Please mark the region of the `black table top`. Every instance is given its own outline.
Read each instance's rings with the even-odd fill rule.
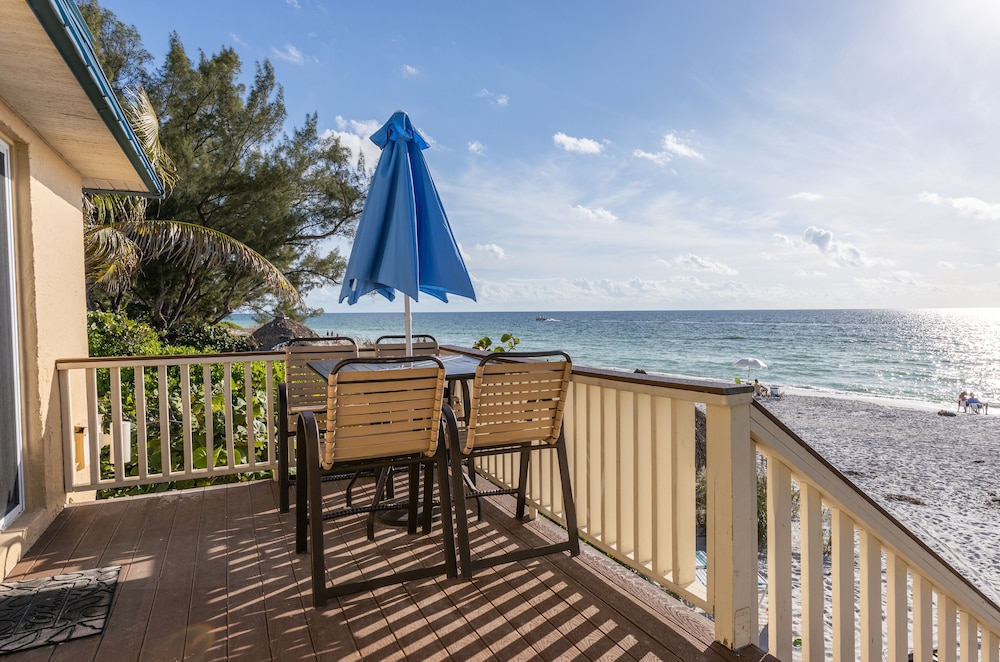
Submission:
[[[477,357],[458,354],[434,355],[444,365],[447,379],[469,379],[473,378],[481,359]],[[313,361],[308,363],[309,367],[326,379],[340,360],[327,360],[323,361]],[[399,366],[398,363],[381,364],[377,363],[351,363],[343,369],[348,370],[379,370]],[[410,364],[414,367],[430,365],[430,361],[414,361]]]

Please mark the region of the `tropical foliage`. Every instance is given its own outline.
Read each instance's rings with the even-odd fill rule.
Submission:
[[[98,55],[127,108],[151,160],[172,193],[162,201],[96,195],[88,201],[87,244],[91,307],[127,312],[133,317],[147,319],[159,329],[172,329],[190,321],[197,324],[218,322],[238,308],[272,312],[279,310],[296,318],[319,311],[307,311],[301,295],[314,288],[338,283],[347,261],[327,239],[351,236],[362,207],[367,176],[363,161],[355,164],[336,138],[320,135],[317,115],[308,115],[302,127],[288,130],[282,90],[268,61],[257,64],[251,84],[242,83],[242,64],[232,48],[191,61],[177,35],[173,33],[164,65],[151,74],[144,68],[149,59],[137,31],[91,0],[79,6],[96,38]],[[149,95],[131,86],[142,81]]]

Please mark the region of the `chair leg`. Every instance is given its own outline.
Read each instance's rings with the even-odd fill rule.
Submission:
[[[569,536],[570,552],[571,556],[578,556],[580,552],[579,535],[577,517],[570,479],[570,471],[567,446],[564,434],[560,433],[556,443],[556,451],[559,465],[565,514],[566,526]]]
[[[458,544],[462,576],[468,579],[472,579],[471,553],[467,511],[466,506],[464,477],[462,467],[462,454],[458,446],[457,425],[454,434],[449,441],[451,484],[456,521]]]
[[[449,482],[449,448],[454,447],[457,451],[458,437],[458,432],[456,419],[449,405],[445,404],[443,411],[443,424],[439,436],[439,442],[435,457],[435,462],[438,474],[439,494],[441,505],[441,521],[445,555],[446,577],[451,578],[457,577],[458,573],[455,545],[455,533],[452,520],[453,504],[457,507],[459,500],[458,494],[464,496],[464,491],[457,491],[453,501],[451,486]],[[463,570],[470,565],[470,561],[463,561]],[[468,544],[468,533],[466,520],[465,540]],[[464,509],[464,497],[461,501]]]
[[[308,506],[309,472],[306,470],[308,466],[308,447],[315,446],[318,459],[318,427],[314,417],[309,411],[298,416],[296,427],[296,456],[298,465],[296,486],[296,553],[306,553],[307,542]]]
[[[422,521],[422,532],[425,536],[430,533],[432,525],[433,513],[433,494],[435,461],[424,463],[424,491]],[[444,503],[441,507],[442,519],[444,516]]]
[[[517,496],[516,519],[523,520],[525,516],[526,495],[531,448],[525,445],[520,452],[520,460],[519,475],[517,491]]]
[[[373,543],[375,537],[374,533],[375,517],[377,512],[376,508],[381,502],[386,490],[386,482],[392,480],[392,467],[383,467],[379,472],[375,493],[372,505],[372,509],[368,514],[366,520],[367,539]]]
[[[408,478],[409,482],[408,489],[408,501],[407,530],[408,534],[413,535],[417,532],[418,501],[419,491],[419,487],[420,465],[414,463],[409,466]]]
[[[313,605],[316,609],[325,606],[327,598],[324,534],[319,458],[318,431],[316,443],[307,443],[311,440],[300,438],[296,442],[305,447],[305,462],[300,466],[296,483],[303,486],[302,491],[307,493],[310,546],[310,562],[312,581]],[[303,423],[300,417],[299,424]]]

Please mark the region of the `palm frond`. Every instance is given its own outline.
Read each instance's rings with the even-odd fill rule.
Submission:
[[[159,119],[145,89],[141,86],[124,90],[127,101],[125,108],[128,118],[135,131],[143,149],[150,161],[167,194],[171,191],[176,180],[176,169],[175,165],[160,143],[159,134]]]
[[[122,223],[117,227],[131,238],[140,249],[144,259],[167,259],[186,266],[211,268],[228,265],[261,278],[266,286],[276,294],[297,304],[303,304],[301,296],[285,275],[263,256],[241,242],[222,232],[196,224],[173,220],[147,221]]]
[[[88,280],[92,281],[113,296],[118,295],[132,284],[142,258],[141,250],[131,238],[116,227],[107,225],[90,226],[85,232],[85,261]]]

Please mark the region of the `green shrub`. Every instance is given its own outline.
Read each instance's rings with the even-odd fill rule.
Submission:
[[[91,357],[136,356],[159,355],[163,350],[158,332],[149,324],[130,319],[126,315],[100,311],[89,311],[88,316],[88,352]]]

